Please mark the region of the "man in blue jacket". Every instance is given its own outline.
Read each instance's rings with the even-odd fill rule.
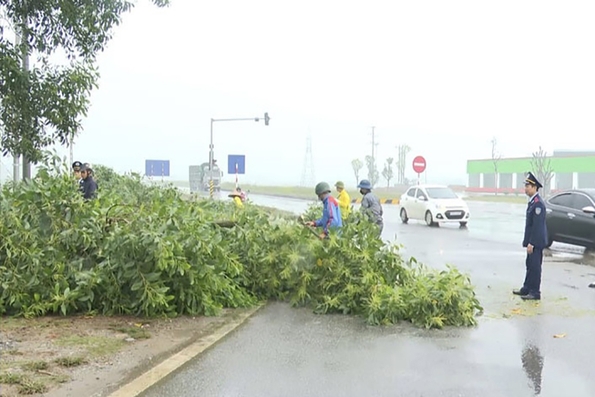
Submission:
[[[547,245],[547,229],[545,220],[546,212],[546,208],[543,200],[538,193],[539,188],[544,187],[530,171],[525,180],[525,194],[530,197],[526,212],[526,220],[523,244],[527,251],[526,262],[526,277],[522,288],[518,290],[514,290],[512,294],[520,295],[523,300],[540,300],[541,296],[540,289],[543,257],[543,251]]]
[[[337,229],[342,227],[342,218],[338,202],[331,194],[331,189],[329,184],[325,182],[319,182],[315,188],[315,192],[318,197],[323,203],[323,213],[321,218],[315,221],[308,222],[307,225],[314,227],[321,227],[324,231],[320,234],[320,238],[328,238],[330,229]]]

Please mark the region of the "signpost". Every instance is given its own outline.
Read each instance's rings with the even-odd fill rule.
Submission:
[[[210,138],[209,153],[209,171],[212,172],[214,163],[214,154],[213,147],[214,149],[213,140],[213,122],[240,121],[252,121],[259,122],[260,118],[256,117],[254,118],[241,118],[219,119],[215,119],[211,118]],[[264,117],[265,126],[268,126],[270,122],[270,118],[267,111],[265,112]],[[213,194],[211,194],[210,197],[213,198]],[[239,163],[238,166],[239,169]]]
[[[416,156],[413,160],[413,169],[418,175],[418,184],[420,184],[420,174],[424,172],[426,168],[426,161],[424,157],[422,156]]]
[[[235,172],[236,178],[236,189],[239,185],[239,181],[238,176],[240,174],[245,174],[245,155],[228,155],[228,174],[234,174]]]
[[[155,176],[168,177],[170,176],[170,160],[145,160],[145,175],[151,177]]]

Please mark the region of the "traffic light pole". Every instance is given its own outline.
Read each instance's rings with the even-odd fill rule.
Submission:
[[[210,129],[210,134],[209,157],[209,187],[210,185],[209,193],[211,199],[214,195],[213,188],[213,173],[214,157],[213,130],[213,126],[214,122],[220,122],[243,121],[252,121],[259,122],[260,118],[256,117],[254,118],[239,118],[219,119],[215,119],[211,118]],[[268,126],[270,118],[266,112],[264,116],[265,125]]]

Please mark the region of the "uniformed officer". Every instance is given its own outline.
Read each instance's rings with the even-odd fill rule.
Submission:
[[[527,251],[526,262],[526,277],[522,288],[512,292],[525,300],[541,300],[541,295],[540,290],[542,266],[543,254],[543,250],[547,245],[547,230],[545,221],[546,209],[544,202],[537,192],[543,186],[530,171],[525,179],[525,192],[530,198],[527,208],[525,230],[523,244]]]
[[[80,170],[83,165],[80,161],[74,161],[72,165],[73,173],[76,179],[79,180],[80,180],[81,176],[80,175]]]

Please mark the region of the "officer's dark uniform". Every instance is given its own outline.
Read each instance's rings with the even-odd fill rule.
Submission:
[[[81,171],[86,171],[87,175],[85,179],[82,180],[81,190],[85,199],[89,200],[95,198],[98,186],[92,175],[92,169],[84,166],[81,169]]]
[[[512,291],[515,295],[521,295],[521,298],[527,300],[539,300],[541,297],[540,289],[542,268],[543,252],[547,245],[547,230],[545,221],[546,209],[544,202],[537,192],[529,201],[526,213],[526,220],[523,247],[527,247],[529,244],[533,246],[533,251],[531,254],[527,253],[526,260],[526,275],[523,287],[519,290]],[[532,173],[528,173],[525,184],[535,185],[538,189],[543,187]]]

